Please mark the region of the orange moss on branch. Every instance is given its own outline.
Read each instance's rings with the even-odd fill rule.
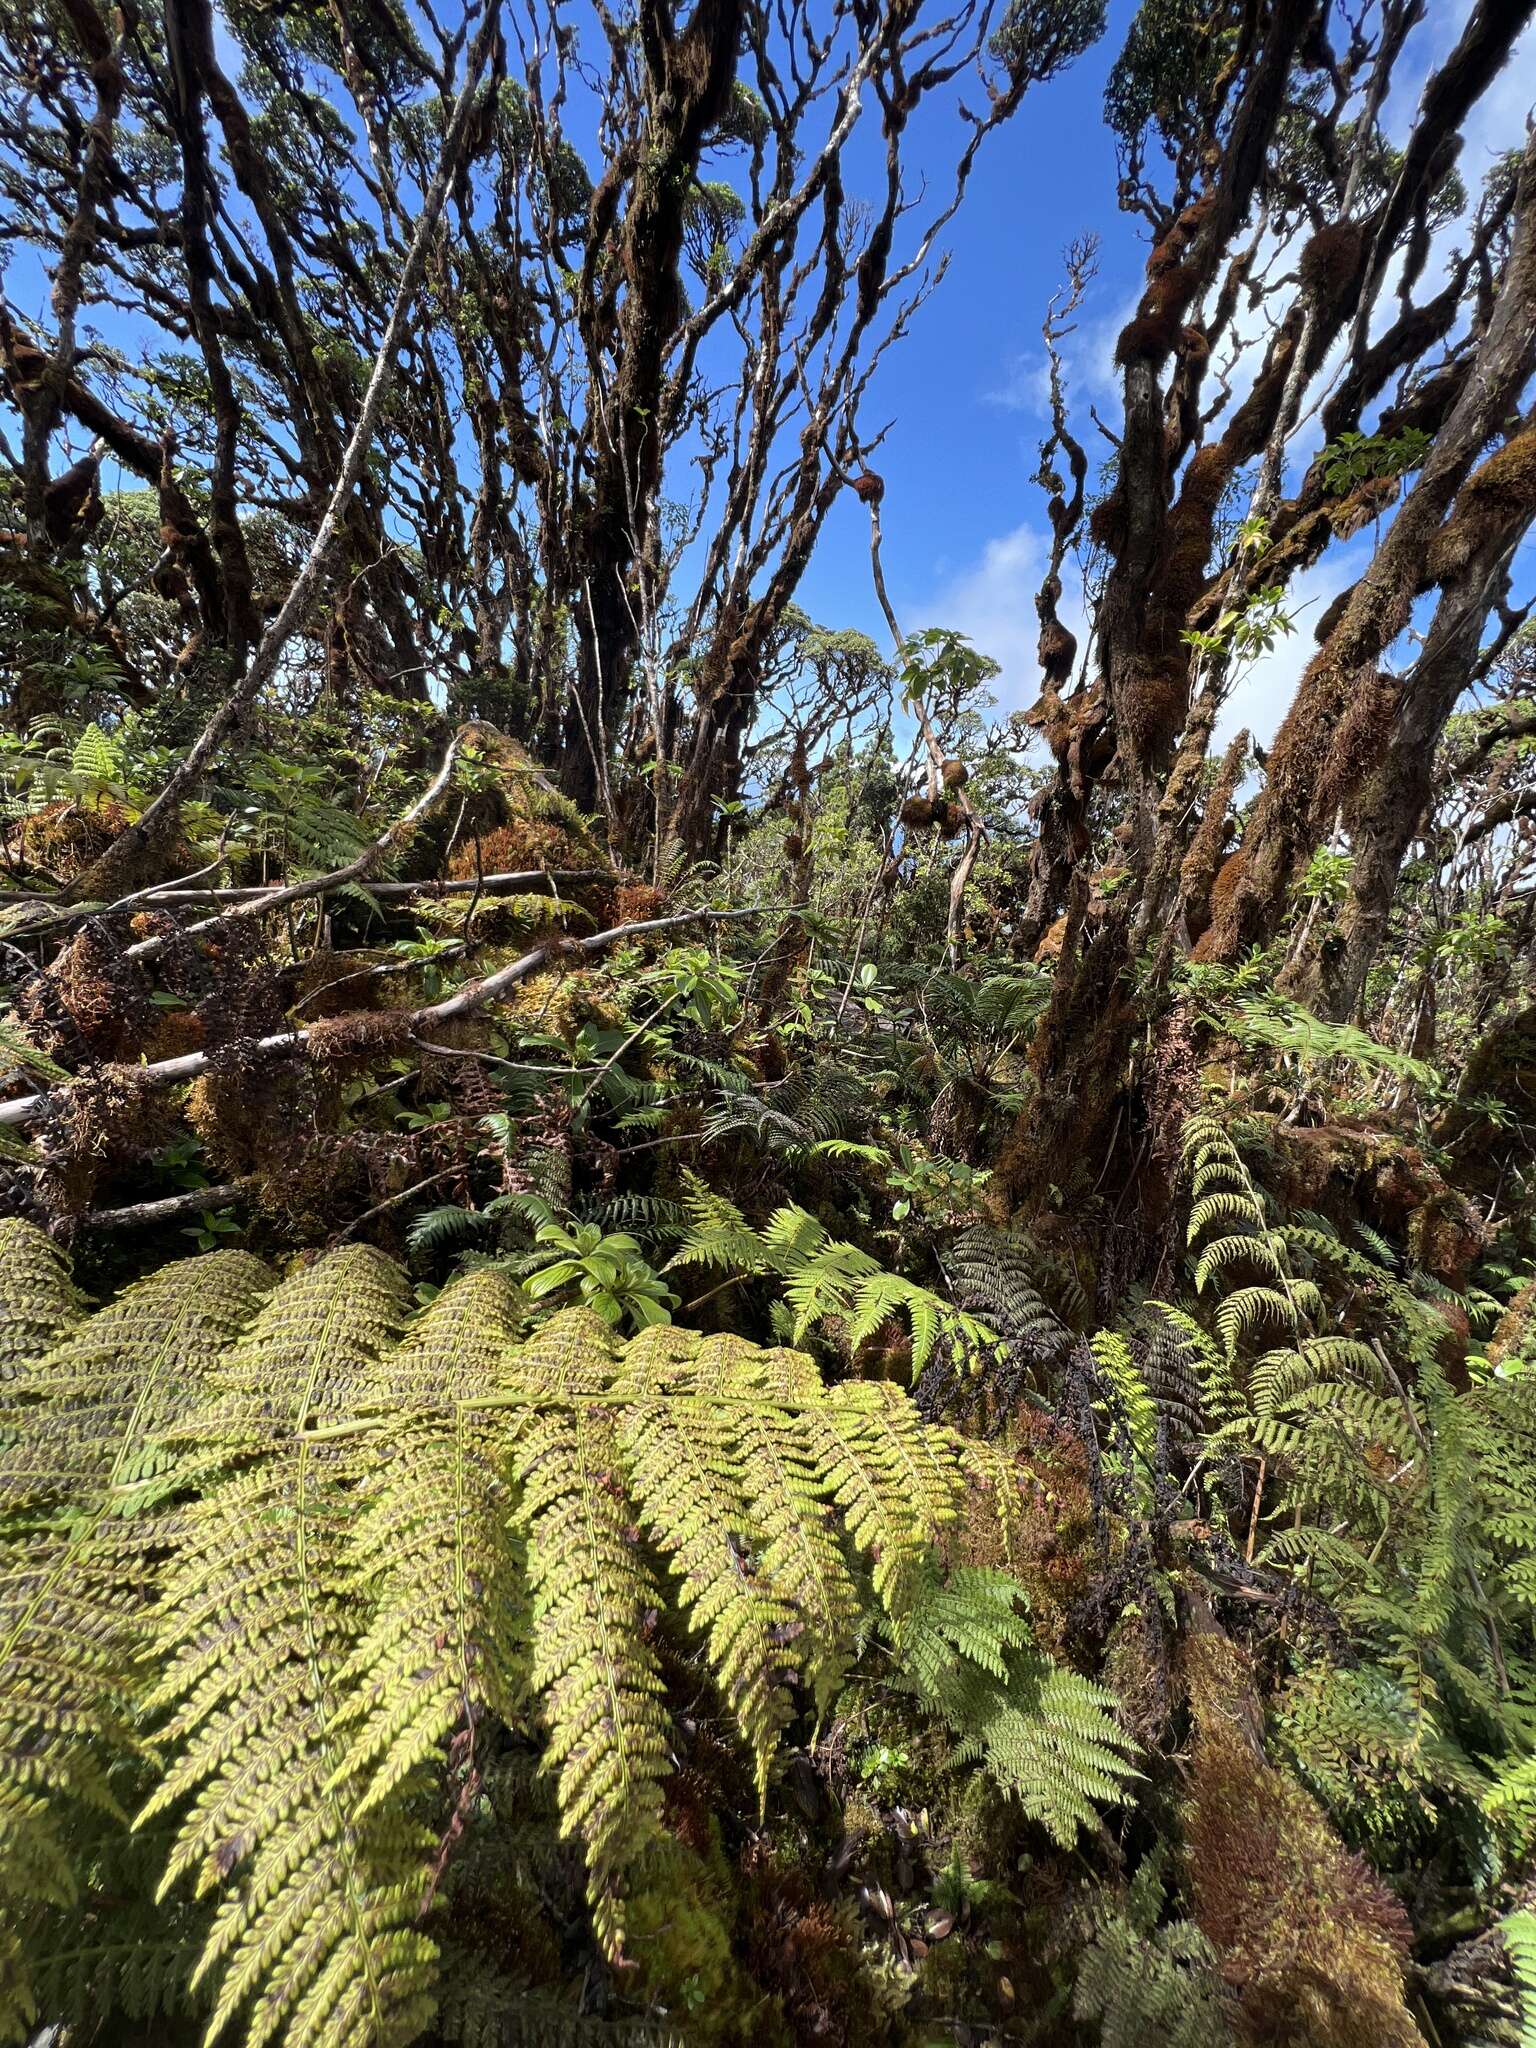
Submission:
[[[1404,2003],[1404,1967],[1413,1935],[1406,1914],[1363,1859],[1340,1843],[1319,1806],[1298,1782],[1266,1760],[1260,1734],[1262,1720],[1248,1660],[1233,1643],[1214,1631],[1186,1642],[1182,1663],[1196,1729],[1184,1823],[1195,1918],[1221,1958],[1221,1973],[1233,1996],[1240,2038],[1258,2048],[1305,2041],[1309,2048],[1417,2048],[1422,2039]]]

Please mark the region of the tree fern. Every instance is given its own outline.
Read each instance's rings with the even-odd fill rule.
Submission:
[[[833,1326],[850,1353],[898,1311],[906,1317],[912,1334],[912,1373],[920,1374],[941,1335],[975,1361],[997,1351],[1000,1341],[996,1332],[963,1309],[901,1275],[887,1272],[863,1248],[831,1237],[819,1220],[794,1204],[779,1208],[760,1231],[752,1229],[735,1206],[693,1181],[688,1192],[689,1229],[670,1267],[703,1264],[730,1273],[774,1275],[781,1282],[793,1341],[798,1342],[819,1326]]]
[[[1040,1654],[1017,1604],[1022,1589],[1006,1573],[963,1567],[945,1578],[927,1576],[892,1633],[900,1655],[900,1679],[947,1722],[957,1740],[956,1761],[980,1757],[990,1773],[1060,1844],[1071,1846],[1080,1827],[1091,1824],[1097,1803],[1117,1803],[1134,1773],[1128,1754],[1131,1745],[1113,1718],[1114,1696]]]
[[[1506,1916],[1500,1923],[1499,1930],[1509,1957],[1520,1999],[1520,2048],[1536,2048],[1536,1914],[1528,1910],[1519,1910]]]
[[[432,2012],[433,1946],[413,1925],[422,1899],[421,1860],[429,1838],[398,1803],[381,1803],[352,1769],[341,1724],[348,1662],[359,1629],[347,1572],[350,1499],[344,1455],[312,1433],[365,1385],[399,1323],[399,1277],[375,1253],[341,1251],[274,1293],[231,1360],[214,1414],[239,1462],[188,1507],[156,1620],[156,1647],[163,1669],[147,1705],[168,1717],[156,1737],[167,1767],[140,1819],[179,1809],[182,1818],[160,1894],[189,1876],[198,1895],[220,1889],[220,1904],[193,1980],[217,1983],[210,2039],[245,2011],[246,2042],[406,2043]]]
[[[529,1533],[529,1571],[533,1594],[533,1684],[543,1693],[550,1732],[548,1763],[558,1774],[563,1831],[581,1836],[587,1853],[596,1930],[609,1952],[621,1952],[624,1929],[620,1874],[660,1821],[660,1782],[669,1769],[667,1726],[657,1660],[644,1635],[644,1617],[660,1597],[631,1534],[623,1492],[614,1479],[620,1451],[612,1424],[599,1412],[579,1408],[532,1421],[519,1443],[516,1470],[524,1490],[520,1516]]]
[[[62,1252],[53,1241],[15,1218],[0,1219],[0,1387],[43,1354],[80,1319],[81,1305]]]
[[[0,1424],[0,1831],[0,1918],[20,1964],[36,1907],[71,1903],[78,1876],[66,1840],[83,1813],[118,1816],[109,1766],[140,1743],[135,1721],[136,1659],[144,1649],[146,1619],[138,1595],[151,1570],[144,1537],[129,1511],[144,1502],[158,1464],[153,1440],[188,1404],[267,1283],[266,1270],[243,1254],[219,1253],[155,1274],[67,1336],[62,1345],[8,1384]],[[5,1289],[30,1307],[27,1328],[36,1333],[50,1312],[67,1310],[59,1275],[46,1265],[47,1241],[13,1226]],[[20,2031],[36,2011],[25,1973],[0,1995],[0,2030]],[[53,1296],[37,1293],[39,1272]]]
[[[680,1580],[680,1600],[693,1626],[708,1635],[709,1661],[754,1758],[760,1803],[766,1796],[768,1771],[780,1728],[789,1716],[789,1699],[779,1679],[786,1644],[797,1628],[793,1608],[750,1560],[761,1541],[732,1454],[734,1447],[729,1422],[719,1410],[659,1401],[639,1403],[628,1411],[622,1427],[622,1440],[642,1521]]]
[[[562,1828],[584,1851],[593,1924],[609,1954],[620,1954],[630,1873],[658,1827],[674,1746],[656,1631],[687,1627],[763,1784],[799,1695],[824,1714],[877,1617],[929,1713],[1061,1840],[1122,1791],[1127,1765],[1106,1696],[1035,1649],[1011,1581],[945,1576],[936,1541],[961,1512],[961,1446],[887,1382],[827,1387],[804,1355],[658,1325],[628,1344],[589,1312],[566,1310],[524,1336],[525,1299],[502,1271],[468,1273],[409,1321],[404,1275],[376,1252],[347,1247],[273,1287],[257,1261],[228,1252],[166,1268],[66,1334],[7,1389],[0,1470],[0,1563],[7,1641],[0,1943],[13,1964],[26,1954],[46,2004],[23,1983],[6,1994],[11,2035],[68,2007],[121,2010],[203,2002],[211,2035],[326,2047],[417,2039],[436,2008],[442,1969],[424,1914],[501,1731],[542,1730]],[[85,1855],[138,1871],[137,1963],[74,1894]],[[22,1229],[0,1287],[34,1302],[34,1345],[53,1314],[79,1316],[53,1253]],[[131,1836],[118,1787],[140,1808]]]

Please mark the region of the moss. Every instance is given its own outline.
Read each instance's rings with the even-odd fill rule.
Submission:
[[[73,880],[104,854],[130,820],[124,807],[108,798],[92,805],[63,801],[47,804],[20,821],[19,834],[23,856],[63,880]]]
[[[643,1854],[633,1870],[626,1908],[626,1959],[633,1965],[634,1983],[624,1987],[664,2011],[686,2030],[687,2040],[701,2044],[745,2043],[751,2036],[751,2013],[759,2000],[732,1954],[730,1876],[716,1841],[705,1856],[674,1837],[662,1835]]]
[[[600,978],[589,974],[563,974],[551,967],[513,985],[502,1003],[510,1028],[546,1032],[573,1046],[585,1025],[606,1029],[620,1022],[621,1015]]]
[[[741,1949],[745,1966],[766,1997],[752,2016],[751,2048],[776,2048],[779,2042],[827,2044],[827,2048],[850,2048],[892,2037],[886,2002],[870,1979],[860,1929],[850,1900],[827,1899],[797,1860],[783,1856],[770,1842],[761,1839],[750,1847],[742,1861]]]
[[[1070,678],[1077,651],[1077,643],[1073,634],[1057,620],[1053,619],[1042,628],[1038,643],[1037,654],[1040,666],[1048,682],[1058,685]]]
[[[1069,921],[1067,914],[1061,914],[1042,936],[1035,950],[1034,959],[1037,964],[1045,964],[1059,959],[1064,945]]]
[[[1069,1426],[1026,1404],[1007,1418],[1001,1437],[1012,1457],[1012,1494],[1001,1504],[986,1489],[973,1484],[967,1493],[963,1515],[947,1542],[955,1562],[1004,1568],[1025,1586],[1038,1639],[1056,1655],[1065,1653],[1073,1609],[1089,1590],[1102,1561],[1094,1515],[1087,1454],[1081,1439]]]
[[[1382,517],[1401,495],[1401,479],[1396,477],[1375,477],[1363,480],[1343,498],[1329,504],[1326,509],[1327,524],[1336,538],[1347,539]]]
[[[1433,539],[1420,587],[1426,588],[1453,580],[1464,573],[1489,543],[1501,539],[1512,522],[1523,522],[1536,506],[1536,427],[1524,429],[1492,456],[1465,482],[1447,521]]]
[[[1404,2004],[1403,1967],[1412,1935],[1405,1913],[1363,1860],[1342,1845],[1316,1803],[1294,1779],[1268,1762],[1258,1742],[1251,1670],[1244,1655],[1223,1636],[1195,1636],[1185,1647],[1185,1669],[1197,1731],[1191,1759],[1191,1789],[1183,1815],[1196,1920],[1221,1957],[1221,1973],[1234,1998],[1240,2038],[1258,2048],[1419,2048],[1421,2038]]]
[[[1401,689],[1396,679],[1372,668],[1357,676],[1330,744],[1317,783],[1313,814],[1322,819],[1341,811],[1347,824],[1357,823],[1360,804],[1368,788],[1373,772],[1384,755],[1401,697]]]
[[[1161,362],[1172,352],[1180,337],[1182,306],[1168,308],[1138,315],[1123,328],[1117,342],[1115,361],[1124,366],[1138,360]]]
[[[1536,1280],[1532,1280],[1519,1290],[1502,1314],[1487,1348],[1488,1360],[1496,1365],[1523,1355],[1530,1346],[1533,1333],[1536,1329]]]
[[[1116,714],[1118,727],[1131,741],[1136,752],[1145,758],[1154,755],[1176,735],[1188,712],[1188,669],[1183,657],[1177,656],[1158,661],[1144,659],[1130,662],[1116,689]]]
[[[1126,534],[1126,516],[1123,498],[1117,488],[1091,509],[1088,522],[1091,541],[1111,555],[1118,555],[1124,545]]]
[[[331,1066],[369,1060],[409,1043],[412,1032],[410,1012],[358,1010],[320,1019],[309,1027],[306,1049],[309,1059],[316,1064]]]
[[[1483,1235],[1474,1208],[1446,1179],[1420,1148],[1391,1130],[1340,1120],[1303,1129],[1264,1119],[1278,1164],[1282,1194],[1289,1207],[1317,1209],[1347,1230],[1361,1216],[1390,1236],[1406,1239],[1411,1258],[1448,1287],[1464,1288],[1471,1266],[1483,1248]]]
[[[143,970],[124,957],[116,939],[93,921],[80,930],[63,948],[46,973],[54,998],[69,1018],[83,1043],[97,1059],[135,1058],[143,1048],[144,1036],[157,1017]],[[45,991],[35,987],[22,993],[22,1009],[41,1004]],[[39,1022],[47,1014],[39,1007]]]
[[[1364,229],[1356,223],[1338,223],[1319,230],[1306,245],[1301,256],[1299,269],[1302,288],[1324,309],[1334,309],[1358,281],[1364,246]]]

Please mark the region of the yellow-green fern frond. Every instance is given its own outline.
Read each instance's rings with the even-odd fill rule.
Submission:
[[[793,1607],[803,1626],[787,1653],[812,1689],[819,1714],[827,1711],[848,1664],[859,1604],[837,1531],[827,1512],[827,1484],[801,1418],[764,1403],[744,1401],[728,1414],[743,1488],[761,1546],[759,1554],[763,1573]],[[799,1355],[766,1353],[767,1358]]]
[[[754,1561],[758,1533],[735,1467],[730,1423],[720,1409],[704,1402],[643,1402],[628,1411],[621,1426],[621,1439],[642,1523],[679,1578],[681,1603],[693,1626],[707,1636],[710,1666],[754,1759],[760,1804],[766,1796],[768,1772],[780,1729],[789,1716],[789,1701],[780,1677],[787,1662],[785,1650],[799,1628],[793,1610]]]
[[[82,1307],[63,1253],[48,1235],[20,1219],[0,1218],[0,1386],[22,1368],[41,1357],[81,1319]]]
[[[533,1592],[533,1684],[541,1692],[549,1730],[548,1765],[557,1773],[563,1833],[577,1836],[585,1845],[595,1928],[609,1954],[621,1953],[624,1933],[622,1882],[625,1867],[660,1823],[660,1782],[669,1769],[667,1726],[656,1657],[646,1639],[645,1616],[661,1597],[640,1553],[619,1471],[620,1450],[612,1422],[603,1412],[584,1404],[574,1410],[538,1416],[521,1433],[514,1464],[524,1490],[518,1515],[529,1536],[528,1570]]]
[[[0,1418],[0,1511],[9,1514],[51,1503],[78,1505],[94,1500],[99,1486],[126,1488],[149,1477],[163,1465],[162,1437],[205,1401],[213,1374],[271,1280],[262,1263],[243,1253],[221,1252],[169,1265],[128,1289],[108,1308],[91,1317],[7,1389]]]
[[[568,1308],[550,1318],[503,1359],[503,1387],[510,1394],[522,1396],[534,1402],[557,1402],[566,1398],[604,1394],[620,1386],[624,1377],[624,1347],[613,1328],[587,1308]]]
[[[1522,1909],[1506,1916],[1498,1928],[1509,1957],[1520,2000],[1520,2025],[1519,2048],[1536,2048],[1536,1913]]]
[[[388,1404],[461,1400],[487,1391],[496,1383],[502,1360],[528,1322],[528,1304],[514,1281],[498,1267],[482,1267],[455,1278],[410,1325],[401,1343],[383,1355],[372,1379],[379,1398]]]
[[[958,1514],[963,1484],[955,1439],[921,1422],[907,1398],[887,1383],[849,1383],[829,1391],[826,1402],[808,1410],[803,1421],[828,1492],[843,1511],[850,1538],[871,1559],[874,1586],[888,1612],[898,1619],[923,1589],[932,1542]]]
[[[358,1786],[360,1814],[398,1797],[415,1771],[437,1759],[456,1731],[467,1738],[466,1768],[473,1764],[476,1733],[487,1711],[512,1724],[523,1707],[528,1675],[520,1564],[509,1530],[511,1495],[495,1430],[461,1403],[444,1414],[410,1416],[390,1430],[388,1451],[361,1482],[359,1519],[347,1551],[354,1587],[372,1615],[337,1681],[343,1701],[335,1722],[346,1749],[337,1770],[341,1781]]]
[[[342,1580],[343,1517],[320,1450],[300,1440],[224,1480],[193,1513],[166,1586],[159,1631],[164,1673],[150,1704],[168,1716],[158,1738],[168,1766],[140,1821],[176,1806],[185,1810],[159,1895],[189,1876],[196,1893],[220,1896],[211,1932],[192,1980],[217,1986],[209,2040],[223,2034],[243,2010],[247,2048],[278,2040],[346,2048],[408,2043],[430,2017],[435,1949],[414,1924],[424,1895],[423,1865],[429,1837],[394,1808],[365,1808],[362,1786],[345,1771],[340,1687],[353,1637],[353,1615],[335,1590]]]
[[[0,1425],[0,1836],[0,1921],[24,1950],[39,1907],[69,1902],[79,1869],[65,1843],[80,1813],[119,1816],[109,1777],[112,1760],[138,1747],[135,1711],[146,1617],[144,1601],[155,1575],[153,1555],[130,1510],[146,1505],[160,1462],[156,1434],[195,1402],[213,1363],[259,1298],[269,1276],[256,1260],[227,1252],[171,1266],[131,1289],[5,1389],[9,1398]],[[0,2003],[15,2021],[31,2012],[24,1986]]]
[[[234,1352],[222,1384],[224,1429],[251,1462],[213,1474],[200,1498],[184,1509],[155,1627],[162,1674],[149,1705],[167,1718],[157,1737],[166,1769],[139,1822],[176,1809],[182,1817],[159,1895],[189,1876],[197,1896],[218,1892],[220,1902],[192,1983],[216,1986],[210,2040],[243,2013],[247,2048],[278,2040],[337,2048],[411,2041],[431,2013],[434,1947],[414,1926],[424,1893],[422,1862],[429,1838],[400,1807],[369,1803],[367,1782],[349,1772],[342,1718],[349,1661],[361,1631],[347,1542],[355,1515],[346,1454],[311,1432],[351,1395],[367,1394],[404,1307],[402,1276],[376,1253],[340,1251],[275,1290]]]
[[[342,1415],[389,1391],[386,1360],[405,1320],[410,1302],[402,1272],[379,1252],[365,1247],[347,1247],[329,1254],[286,1280],[272,1295],[259,1319],[224,1361],[214,1387],[216,1397],[200,1419],[198,1434],[228,1450],[241,1443],[258,1450],[299,1428]]]
[[[509,1529],[512,1496],[499,1429],[463,1397],[495,1389],[502,1357],[526,1316],[521,1294],[505,1274],[489,1267],[463,1275],[443,1290],[369,1376],[389,1406],[412,1395],[439,1404],[388,1423],[387,1455],[362,1455],[356,1527],[347,1546],[351,1585],[372,1615],[338,1682],[345,1701],[336,1718],[346,1746],[339,1777],[361,1787],[361,1813],[397,1797],[415,1772],[436,1757],[457,1730],[468,1739],[464,1767],[473,1766],[475,1735],[487,1711],[510,1723],[520,1713],[527,1679],[520,1562]]]
[[[1124,1433],[1137,1464],[1148,1470],[1155,1469],[1157,1461],[1157,1405],[1138,1368],[1125,1338],[1114,1331],[1100,1331],[1091,1338],[1091,1350],[1115,1420]]]

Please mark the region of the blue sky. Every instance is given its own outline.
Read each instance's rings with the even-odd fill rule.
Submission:
[[[952,626],[1003,665],[995,693],[1003,711],[1027,706],[1036,696],[1034,596],[1046,550],[1043,502],[1031,479],[1045,425],[1041,319],[1062,277],[1062,251],[1074,237],[1093,231],[1101,237],[1099,271],[1065,354],[1074,426],[1095,463],[1107,447],[1090,423],[1090,402],[1112,426],[1118,405],[1113,341],[1139,294],[1145,249],[1143,224],[1116,209],[1117,160],[1102,108],[1105,81],[1135,12],[1135,0],[1111,0],[1108,34],[1064,76],[1028,94],[1019,112],[982,148],[964,204],[939,243],[951,257],[948,275],[916,317],[909,337],[885,356],[862,415],[866,431],[892,423],[875,463],[888,484],[883,513],[887,581],[903,627]],[[1311,627],[1322,608],[1357,572],[1371,540],[1332,553],[1293,592],[1301,629],[1237,689],[1222,718],[1225,733],[1245,723],[1262,742],[1272,734],[1313,645]],[[822,625],[861,627],[883,646],[888,636],[871,588],[867,514],[845,493],[831,515],[797,598]],[[1465,138],[1461,172],[1473,191],[1495,156],[1520,143],[1536,89],[1535,29],[1477,110]],[[1428,17],[1412,37],[1386,114],[1399,141],[1410,125],[1424,77],[1455,43],[1474,0],[1429,0]],[[914,192],[926,174],[930,211],[948,190],[960,132],[952,116],[924,108],[909,133],[908,186]],[[41,265],[25,251],[14,253],[6,286],[17,304],[43,307],[47,286]],[[878,164],[875,116],[868,107],[850,166],[850,190]],[[84,324],[131,348],[134,333],[121,314],[96,307]],[[1063,616],[1074,615],[1071,563]]]
[[[993,138],[977,166],[966,203],[944,239],[952,257],[949,273],[903,345],[886,358],[864,414],[866,425],[895,421],[876,463],[888,486],[882,514],[887,578],[903,628],[940,624],[961,630],[1004,665],[995,693],[1003,710],[1029,704],[1036,694],[1034,594],[1045,549],[1043,501],[1029,480],[1038,460],[1044,358],[1039,331],[1046,303],[1062,276],[1061,251],[1075,235],[1092,231],[1101,236],[1100,270],[1067,355],[1075,429],[1096,460],[1089,401],[1114,425],[1113,340],[1138,293],[1145,250],[1142,223],[1116,210],[1116,154],[1101,111],[1104,82],[1135,10],[1133,0],[1112,0],[1109,33],[1066,76],[1030,94],[1012,122]],[[867,518],[850,497],[835,509],[799,595],[806,610],[824,624],[861,626],[883,643],[886,637],[870,588]],[[1352,572],[1342,551],[1299,585],[1300,631],[1238,689],[1222,720],[1227,731],[1246,723],[1262,742],[1273,732],[1312,646],[1311,623]],[[1460,169],[1472,189],[1498,153],[1522,143],[1526,116],[1536,95],[1536,32],[1529,32],[1467,129]],[[1426,74],[1455,42],[1473,0],[1430,0],[1429,18],[1412,37],[1388,112],[1389,127],[1402,139]]]

